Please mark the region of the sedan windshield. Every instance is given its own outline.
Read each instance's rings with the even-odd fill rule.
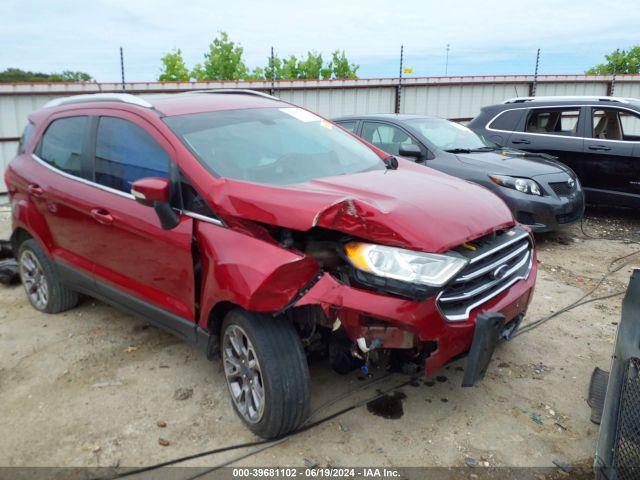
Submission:
[[[408,123],[419,131],[433,144],[437,147],[443,150],[456,152],[467,151],[491,151],[497,146],[463,125],[443,119],[437,118],[420,118],[416,119],[407,120]]]
[[[302,108],[259,108],[210,112],[169,117],[163,120],[213,173],[222,177],[265,184],[280,185],[299,183],[319,178],[359,172],[375,169],[385,170],[384,163],[374,151],[338,127],[303,109]]]

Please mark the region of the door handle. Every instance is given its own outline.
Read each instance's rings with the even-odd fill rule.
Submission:
[[[588,147],[590,150],[599,151],[607,151],[611,150],[611,148],[603,145],[592,145]]]
[[[101,208],[96,208],[91,210],[91,216],[98,222],[105,225],[108,225],[112,223],[114,219],[112,215],[106,210]]]
[[[28,186],[28,190],[29,194],[35,197],[41,197],[44,193],[43,189],[38,185],[36,184],[29,184]]]
[[[520,139],[516,140],[513,140],[512,143],[515,144],[528,144],[532,143],[528,140],[524,139]]]

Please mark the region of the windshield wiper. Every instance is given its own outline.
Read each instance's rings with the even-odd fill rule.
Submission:
[[[452,153],[471,153],[471,150],[466,148],[454,148],[452,149],[446,149],[445,152]]]

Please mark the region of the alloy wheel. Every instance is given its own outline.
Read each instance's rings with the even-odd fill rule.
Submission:
[[[35,254],[29,250],[25,250],[20,259],[20,272],[23,284],[31,303],[39,310],[43,311],[47,306],[49,295],[49,286],[42,267]]]
[[[260,421],[264,413],[265,401],[265,392],[260,365],[253,346],[245,331],[237,325],[233,324],[225,329],[222,348],[224,369],[230,393],[237,410],[248,423],[256,423]]]

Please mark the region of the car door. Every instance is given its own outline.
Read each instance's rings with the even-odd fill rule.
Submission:
[[[35,162],[29,173],[28,193],[31,200],[44,218],[51,236],[51,253],[66,282],[77,288],[79,279],[67,275],[69,267],[82,274],[88,283],[92,284],[93,252],[90,246],[92,239],[86,235],[94,222],[87,201],[95,193],[95,188],[91,186],[89,150],[91,132],[89,114],[79,111],[72,111],[55,115],[49,121],[33,154]]]
[[[156,320],[164,327],[184,337],[191,338],[195,333],[195,299],[192,251],[193,218],[181,214],[179,224],[171,230],[163,230],[154,209],[137,203],[130,193],[131,185],[135,180],[148,177],[171,178],[175,187],[179,181],[177,167],[174,163],[175,153],[169,141],[152,126],[135,114],[121,111],[117,117],[105,114],[96,118],[94,149],[94,181],[98,187],[91,201],[91,209],[95,219],[91,232],[97,289],[102,295]]]
[[[561,107],[536,107],[528,108],[525,117],[517,130],[508,139],[507,146],[518,149],[534,152],[551,154],[574,170],[581,180],[585,173],[582,161],[584,139],[582,133],[584,113],[580,106],[565,106]]]
[[[584,144],[585,179],[583,184],[586,188],[594,190],[590,194],[606,198],[610,193],[614,193],[621,197],[632,195],[640,195],[640,116],[629,110],[611,107],[588,106],[589,118],[589,127]]]

